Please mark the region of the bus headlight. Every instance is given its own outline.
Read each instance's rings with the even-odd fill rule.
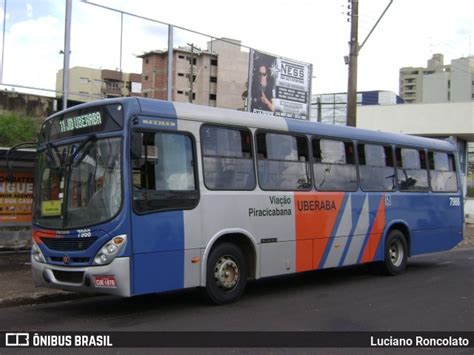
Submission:
[[[124,233],[124,235],[120,235],[113,238],[103,246],[100,250],[96,255],[94,259],[93,265],[105,265],[111,263],[123,248],[126,243],[127,237]]]
[[[37,242],[33,242],[32,247],[31,253],[35,261],[41,263],[46,263],[46,261],[39,247],[36,243]]]

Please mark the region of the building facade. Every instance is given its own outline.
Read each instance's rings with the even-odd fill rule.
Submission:
[[[69,91],[68,100],[80,102],[87,102],[99,99],[126,96],[141,96],[141,74],[127,73],[114,70],[96,69],[77,66],[69,69]],[[61,92],[63,83],[63,69],[58,71],[56,78],[56,89],[58,96],[62,96]]]
[[[311,120],[329,124],[342,125],[347,125],[347,93],[328,93],[326,94],[316,94],[311,96]],[[391,91],[365,91],[357,93],[357,105],[393,105],[403,103],[403,99]]]
[[[432,103],[455,102],[464,102],[474,100],[474,56],[452,60],[450,65],[444,65],[444,56],[441,54],[434,54],[432,58],[427,62],[427,67],[405,67],[400,69],[400,96],[404,99],[406,103]]]
[[[244,103],[243,94],[246,90],[246,84],[248,77],[249,53],[242,50],[240,41],[228,39],[217,39],[207,43],[207,49],[203,50],[194,46],[180,47],[173,50],[172,88],[171,99],[178,102],[191,102],[197,104],[209,106],[236,109],[244,109]],[[166,100],[168,93],[167,83],[168,67],[168,51],[155,50],[139,56],[142,60],[142,92],[144,97]]]

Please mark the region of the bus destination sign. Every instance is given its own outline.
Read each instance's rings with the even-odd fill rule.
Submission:
[[[109,132],[119,130],[123,127],[123,107],[119,104],[110,104],[108,105],[99,105],[70,111],[62,115],[55,116],[45,121],[40,136],[40,143],[65,138],[99,132]]]
[[[60,133],[64,133],[73,131],[79,129],[87,128],[95,126],[100,126],[102,123],[102,117],[100,112],[94,112],[74,117],[64,117],[59,121],[59,125]]]

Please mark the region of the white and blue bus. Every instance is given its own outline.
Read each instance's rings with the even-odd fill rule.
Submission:
[[[220,304],[235,301],[241,296],[249,279],[372,262],[390,276],[405,270],[407,257],[451,249],[463,239],[463,201],[455,146],[447,141],[378,132],[192,105],[137,98],[121,98],[80,105],[54,115],[44,122],[40,135],[36,164],[32,259],[33,276],[36,285],[72,290],[130,296],[194,287],[204,287],[211,301]]]

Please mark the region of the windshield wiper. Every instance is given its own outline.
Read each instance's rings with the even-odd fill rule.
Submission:
[[[90,151],[95,144],[97,140],[97,136],[95,134],[91,134],[82,142],[76,150],[76,151],[71,154],[67,162],[67,165],[78,165],[85,157]],[[75,161],[78,156],[80,157]]]
[[[46,143],[46,151],[49,158],[50,163],[52,163],[52,168],[60,168],[62,164],[59,154],[56,148],[57,147],[52,146],[51,142],[47,142],[49,143]]]
[[[97,140],[97,136],[95,134],[91,134],[85,139],[71,155],[67,158],[65,166],[65,172],[64,177],[65,181],[64,190],[64,198],[62,207],[63,225],[63,229],[67,224],[68,215],[68,211],[69,191],[70,179],[72,172],[72,166],[77,165],[83,160],[90,150],[95,144]],[[75,159],[79,156],[79,158],[75,163]]]

